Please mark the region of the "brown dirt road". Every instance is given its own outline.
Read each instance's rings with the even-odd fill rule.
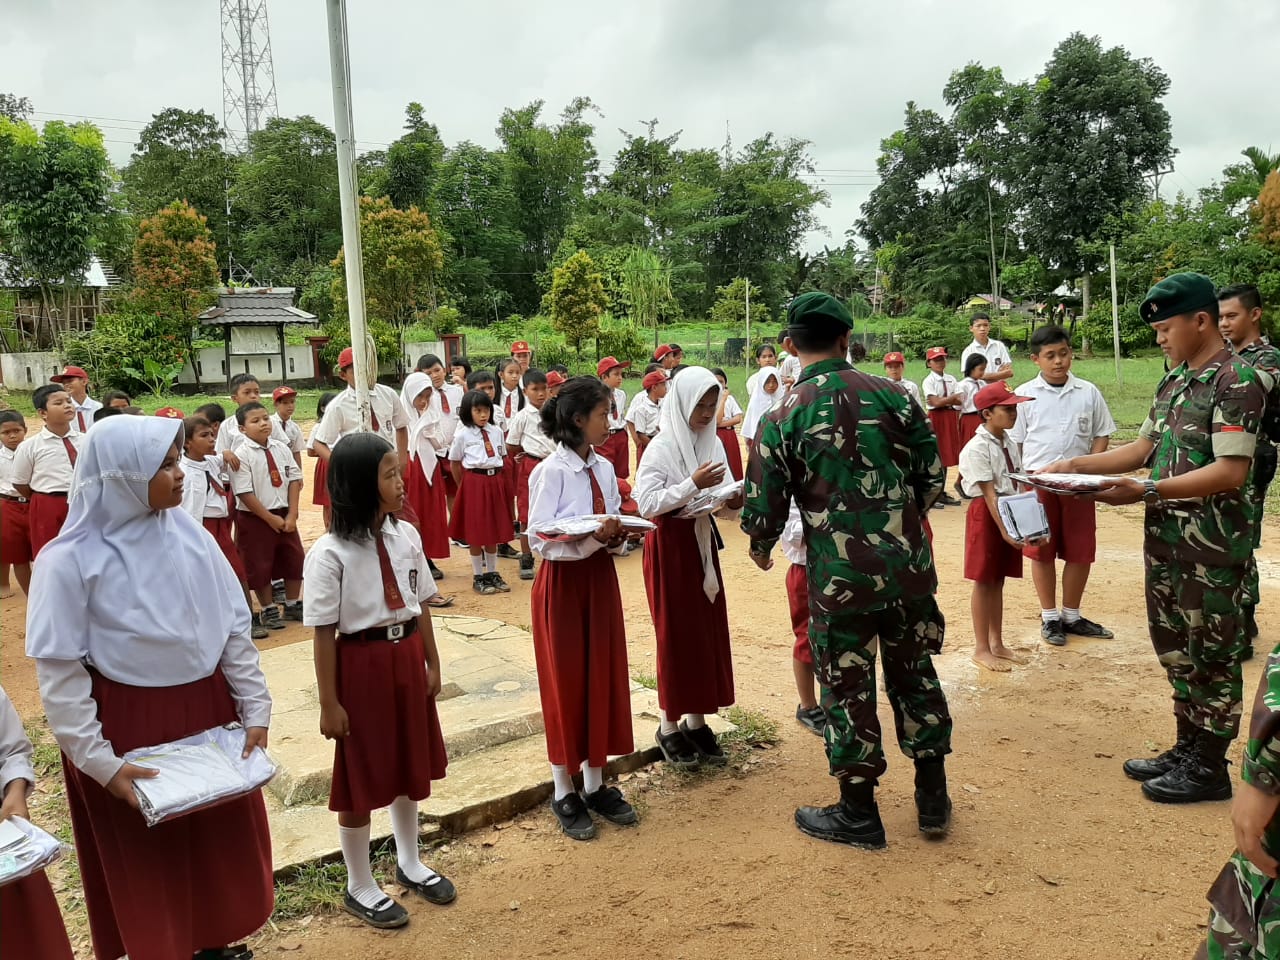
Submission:
[[[623,784],[642,799],[643,822],[635,829],[604,828],[593,843],[562,839],[545,810],[532,811],[514,825],[454,840],[438,860],[460,886],[459,900],[447,909],[409,902],[414,921],[403,931],[379,934],[343,916],[288,922],[255,940],[259,957],[396,959],[432,955],[462,958],[524,957],[679,958],[863,956],[971,960],[996,956],[1039,960],[1189,957],[1204,932],[1205,892],[1232,847],[1227,803],[1177,808],[1149,804],[1119,770],[1122,759],[1166,746],[1172,732],[1167,685],[1150,651],[1142,595],[1141,530],[1136,509],[1104,509],[1086,614],[1116,630],[1116,641],[1072,641],[1065,649],[1049,649],[1038,641],[1038,607],[1028,578],[1006,590],[1006,637],[1030,648],[1030,663],[1002,676],[981,671],[969,661],[968,585],[962,578],[963,510],[951,507],[933,514],[941,584],[939,599],[950,626],[939,666],[957,723],[949,773],[956,821],[947,841],[927,844],[915,830],[910,765],[892,745],[879,801],[889,834],[889,850],[872,854],[813,841],[796,832],[791,817],[797,804],[831,802],[835,794],[818,740],[795,724],[783,566],[762,574],[749,562],[741,533],[725,523],[726,551],[722,554],[734,644],[738,701],[779,721],[782,741],[737,772],[694,778],[656,774]],[[528,589],[509,562],[511,595],[480,599],[470,592],[468,560],[459,551],[442,565],[459,614],[476,613],[528,625]],[[21,652],[22,601],[6,600],[0,608],[0,678],[25,717],[40,714],[32,670]],[[628,624],[632,674],[653,674],[653,637],[637,555],[618,561]],[[1261,647],[1274,639],[1276,602],[1268,564],[1280,531],[1265,534]],[[1246,698],[1251,698],[1264,660],[1246,664]],[[305,641],[296,625],[268,643]],[[881,722],[891,732],[892,717],[882,697]],[[304,535],[318,532],[317,515],[308,517]]]

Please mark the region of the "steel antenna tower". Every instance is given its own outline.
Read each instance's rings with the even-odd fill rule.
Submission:
[[[223,121],[230,149],[242,154],[247,146],[249,135],[259,130],[265,121],[278,114],[269,32],[266,0],[221,0],[222,16]]]

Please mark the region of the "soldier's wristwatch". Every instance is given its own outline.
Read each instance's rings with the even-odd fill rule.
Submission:
[[[1144,490],[1143,499],[1145,503],[1154,505],[1160,502],[1161,498],[1157,488],[1156,481],[1149,478],[1143,481]]]

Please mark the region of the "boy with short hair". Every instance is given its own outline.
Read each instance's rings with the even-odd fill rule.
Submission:
[[[13,596],[9,578],[10,566],[25,596],[28,590],[30,579],[30,563],[32,559],[29,531],[29,503],[26,497],[19,495],[13,484],[13,475],[15,451],[26,436],[25,419],[16,410],[1,410],[0,415],[0,599]]]
[[[936,346],[926,350],[926,362],[930,372],[924,379],[922,386],[928,417],[938,441],[939,453],[944,469],[958,466],[961,447],[959,421],[959,412],[964,400],[964,396],[955,378],[946,372],[948,356],[946,347]],[[938,499],[939,505],[957,505],[961,502],[944,492]]]
[[[667,391],[668,379],[663,372],[657,370],[646,373],[642,381],[643,391],[636,394],[633,399],[626,415],[627,426],[636,448],[636,461],[638,467],[646,447],[657,434],[659,427],[660,404]]]
[[[887,379],[893,382],[903,389],[919,406],[924,407],[919,386],[912,381],[904,379],[905,357],[901,352],[891,352],[884,354],[883,363]]]
[[[12,482],[17,495],[29,499],[29,531],[32,558],[38,556],[40,549],[60,532],[68,511],[68,496],[72,483],[75,463],[85,435],[71,429],[77,413],[74,401],[60,383],[39,387],[33,394],[33,403],[45,423],[40,432],[23,440],[15,451]]]
[[[284,580],[286,596],[284,619],[302,621],[301,586],[304,552],[296,526],[303,475],[285,445],[272,437],[272,420],[262,403],[250,402],[237,409],[236,418],[242,438],[239,447],[239,465],[232,477],[233,491],[238,499],[237,546],[244,565],[247,585],[257,595],[261,609],[261,626],[271,629],[284,629],[280,609],[272,600],[272,579]]]
[[[239,423],[236,417],[226,417],[219,426],[214,451],[219,454],[231,453],[226,461],[232,470],[238,469],[238,458],[235,453],[235,448],[240,441]],[[229,382],[230,399],[237,409],[243,405],[260,402],[260,386],[258,380],[250,374],[242,373],[232,377]]]
[[[614,467],[617,479],[626,479],[630,473],[630,461],[626,418],[626,394],[621,388],[624,371],[632,365],[610,356],[601,360],[597,366],[597,375],[610,392],[610,402],[608,414],[609,428],[609,439],[602,445],[596,448],[596,453],[608,459]],[[675,355],[671,353],[668,358]]]
[[[1032,473],[1054,462],[1105,451],[1116,426],[1098,387],[1071,374],[1073,355],[1067,330],[1057,325],[1044,325],[1033,332],[1029,343],[1030,355],[1041,373],[1017,388],[1017,394],[1037,399],[1035,406],[1024,409],[1007,436],[1018,445],[1025,470]],[[1109,639],[1115,634],[1081,615],[1080,606],[1096,551],[1096,502],[1091,498],[1060,496],[1048,491],[1036,490],[1049,521],[1050,539],[1045,545],[1024,548],[1024,556],[1032,562],[1032,577],[1041,606],[1041,636],[1049,645],[1064,646],[1068,635]],[[1062,610],[1057,609],[1056,559],[1064,560],[1062,579]]]
[[[541,412],[548,398],[548,377],[540,371],[531,368],[524,373],[524,392],[527,403],[515,415],[509,425],[507,437],[508,453],[514,456],[516,467],[516,493],[517,515],[520,526],[520,562],[519,575],[522,580],[534,580],[534,562],[527,534],[529,495],[529,479],[536,466],[555,451],[556,445],[542,429]]]
[[[103,394],[103,403],[108,407],[123,410],[131,406],[132,402],[130,396],[125,392],[118,390],[111,390]]]
[[[302,454],[306,447],[305,440],[299,427],[293,418],[296,410],[297,391],[285,384],[273,389],[272,398],[275,411],[270,418],[273,424],[272,437],[284,443],[291,451],[300,470],[302,465]]]
[[[1011,379],[1013,375],[1012,361],[1008,349],[1000,340],[990,338],[991,321],[988,313],[980,312],[973,315],[970,326],[974,339],[962,352],[961,362],[963,366],[971,355],[978,354],[986,359],[986,369],[981,378],[984,382],[989,383]]]
[[[71,398],[75,407],[75,416],[72,422],[72,430],[84,434],[94,422],[94,413],[102,408],[103,404],[87,395],[88,373],[80,367],[69,365],[59,374],[50,378],[51,383],[61,384]]]
[[[329,404],[322,419],[312,434],[312,448],[321,459],[328,460],[333,446],[343,437],[361,430],[361,418],[355,390],[354,355],[352,348],[347,347],[338,356],[338,375],[347,385],[347,389]],[[398,454],[403,471],[408,465],[408,416],[398,393],[385,385],[375,382],[369,391],[372,430],[389,442]]]

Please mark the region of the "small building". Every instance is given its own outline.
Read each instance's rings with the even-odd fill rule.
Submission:
[[[93,255],[80,283],[65,289],[61,283],[55,283],[50,303],[46,306],[38,282],[19,274],[13,264],[0,251],[0,291],[14,296],[14,325],[20,342],[6,345],[9,350],[21,350],[24,345],[51,344],[60,332],[82,332],[91,330],[98,316],[106,312],[111,291],[120,285],[120,281],[107,265]]]
[[[1010,301],[1002,297],[998,298],[989,293],[979,293],[968,299],[962,306],[961,310],[998,310],[1004,312],[1012,311],[1015,305]]]
[[[265,383],[273,382],[286,383],[290,378],[310,380],[314,377],[314,370],[289,369],[293,360],[286,348],[284,327],[289,324],[316,325],[316,316],[293,306],[295,287],[271,287],[267,288],[221,288],[218,303],[198,316],[201,326],[222,328],[224,345],[223,378],[227,381],[238,373],[250,373]],[[199,382],[208,382],[201,369],[195,372]]]

